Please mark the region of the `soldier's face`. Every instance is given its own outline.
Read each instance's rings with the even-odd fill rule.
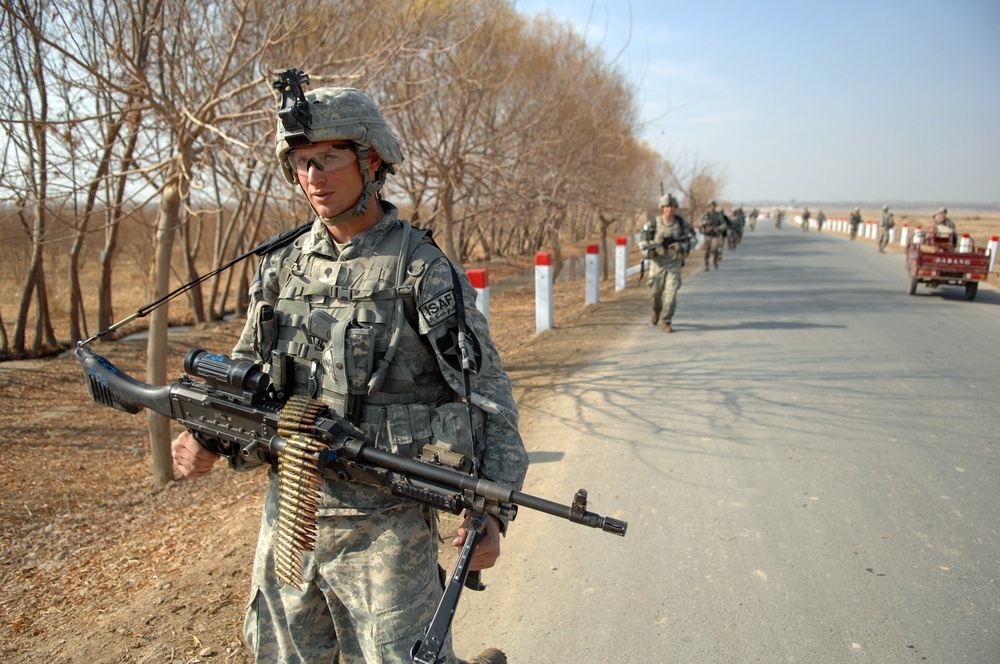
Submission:
[[[350,144],[344,141],[326,141],[295,149],[290,156],[290,163],[297,175],[299,182],[313,207],[320,216],[326,218],[333,218],[356,204],[363,190],[363,182],[359,163]],[[369,156],[369,163],[373,173],[382,161],[373,150]]]
[[[668,219],[672,217],[674,213],[676,208],[668,205],[662,208],[662,219]]]

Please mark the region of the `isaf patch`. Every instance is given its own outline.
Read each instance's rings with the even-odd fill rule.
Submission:
[[[428,327],[433,327],[456,314],[456,299],[453,290],[447,290],[419,306],[419,310]]]

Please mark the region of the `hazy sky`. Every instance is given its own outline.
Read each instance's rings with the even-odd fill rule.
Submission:
[[[1000,202],[1000,0],[936,0],[815,2],[711,0],[695,2],[640,0],[515,0],[519,12],[546,13],[571,24],[616,63],[636,87],[644,124],[643,137],[666,158],[683,165],[714,164],[725,174],[725,197],[735,202],[764,199],[810,201]]]

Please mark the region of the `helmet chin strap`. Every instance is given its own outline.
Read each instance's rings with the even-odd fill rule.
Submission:
[[[382,177],[371,178],[369,164],[369,147],[357,144],[355,148],[357,154],[360,170],[363,180],[364,188],[356,204],[352,207],[333,217],[325,217],[321,215],[313,208],[320,220],[327,226],[337,226],[357,217],[364,215],[368,208],[372,198],[383,186]]]

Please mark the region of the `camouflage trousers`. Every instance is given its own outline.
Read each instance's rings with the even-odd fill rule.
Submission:
[[[647,280],[647,286],[651,300],[653,312],[659,313],[662,311],[661,321],[665,324],[671,322],[676,308],[676,301],[677,293],[682,283],[680,270],[673,270],[661,268],[653,268]]]
[[[244,637],[257,662],[278,663],[411,664],[410,650],[429,624],[442,593],[437,564],[437,532],[417,504],[402,504],[372,515],[322,516],[318,519],[316,550],[304,554],[302,591],[280,583],[274,571],[275,527],[277,508],[274,490],[268,492],[257,548],[250,599],[244,624]],[[452,651],[450,634],[442,650],[442,663],[459,664]]]
[[[716,266],[721,259],[723,251],[723,237],[718,235],[713,236],[705,236],[704,241],[705,254],[704,255],[704,263],[706,268],[709,267],[710,260],[715,262]]]

